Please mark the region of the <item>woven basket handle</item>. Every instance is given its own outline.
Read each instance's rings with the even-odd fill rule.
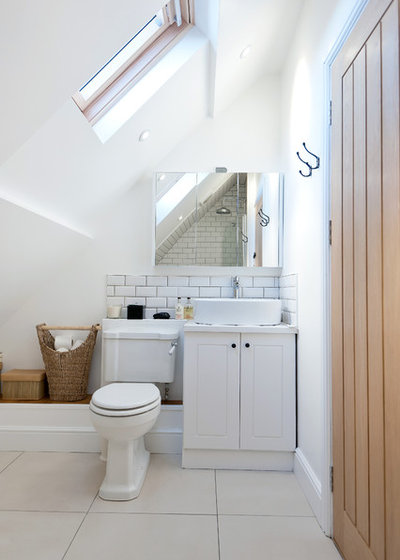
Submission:
[[[97,325],[87,326],[58,326],[40,325],[37,327],[43,330],[49,331],[50,330],[101,330],[101,325],[99,324],[95,324]]]

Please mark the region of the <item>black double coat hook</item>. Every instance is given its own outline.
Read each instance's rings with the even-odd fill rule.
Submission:
[[[296,152],[297,155],[300,161],[307,166],[308,170],[308,173],[303,173],[301,169],[299,172],[303,177],[309,177],[312,175],[312,171],[319,168],[320,166],[320,158],[309,150],[307,148],[305,142],[302,143],[303,147],[307,153],[314,157],[316,161],[314,166],[313,166],[307,161],[306,161],[301,157],[299,152]]]

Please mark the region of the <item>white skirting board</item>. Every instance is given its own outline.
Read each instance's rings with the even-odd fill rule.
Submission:
[[[182,468],[226,469],[255,470],[264,470],[293,471],[293,452],[236,450],[220,450],[198,449],[183,449],[182,458]]]
[[[100,438],[91,424],[88,405],[74,404],[51,404],[1,403],[0,408],[0,451],[54,451],[77,452],[99,452],[101,448]],[[154,453],[180,453],[182,449],[182,419],[183,409],[182,405],[162,405],[160,415],[155,425],[145,439],[148,450]]]
[[[294,473],[319,523],[322,524],[322,491],[321,482],[311,467],[301,450],[298,447],[295,452],[294,463]]]

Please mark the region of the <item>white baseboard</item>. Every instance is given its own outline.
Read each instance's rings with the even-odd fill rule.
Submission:
[[[322,518],[322,491],[321,482],[310,465],[300,448],[297,448],[295,452],[294,463],[294,473],[319,523],[321,524]]]
[[[88,405],[66,404],[51,404],[5,403],[0,405],[0,451],[34,451],[97,452],[101,451],[101,439],[91,424]],[[150,452],[157,453],[180,453],[182,449],[182,405],[163,405],[158,419],[155,425],[146,437],[146,445]]]
[[[187,468],[224,469],[259,470],[268,470],[289,471],[293,471],[293,452],[265,451],[231,450],[188,449],[184,448],[182,454],[182,467]]]

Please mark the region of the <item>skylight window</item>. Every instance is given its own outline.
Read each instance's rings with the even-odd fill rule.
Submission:
[[[162,29],[165,23],[164,10],[160,10],[135,36],[98,71],[79,91],[85,101],[91,97],[128,61],[152,38]]]
[[[156,220],[158,224],[173,210],[177,207],[182,200],[193,190],[193,188],[203,181],[208,175],[208,173],[186,173],[156,202]]]
[[[87,81],[73,97],[75,102],[92,125],[99,121],[103,115],[113,107],[141,78],[174,43],[176,39],[193,21],[193,9],[192,0],[171,0],[163,3],[159,11],[138,31],[133,36],[96,74]]]

